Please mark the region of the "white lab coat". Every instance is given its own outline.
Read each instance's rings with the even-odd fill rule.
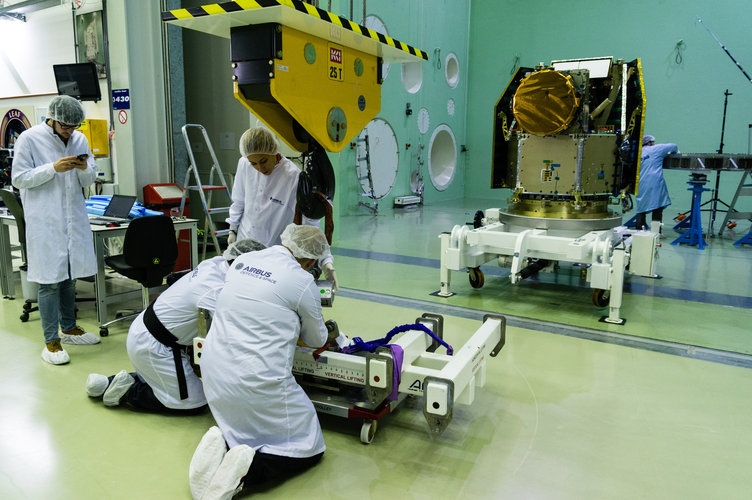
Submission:
[[[206,404],[202,383],[192,370],[187,353],[182,353],[182,361],[188,394],[188,399],[181,400],[172,349],[164,345],[154,338],[144,325],[142,312],[132,324],[129,330],[127,340],[127,351],[130,359],[137,372],[152,389],[157,399],[168,408],[177,409],[191,409],[200,407]],[[228,264],[224,257],[219,256],[202,262],[191,272],[182,277],[159,296],[154,303],[154,312],[161,322],[178,340],[181,345],[190,346],[197,335],[198,307],[214,312],[217,297],[223,286]]]
[[[244,156],[239,159],[232,190],[232,202],[227,220],[231,230],[236,231],[238,240],[249,238],[257,240],[268,247],[281,244],[280,237],[286,226],[294,221],[298,184],[300,169],[286,157],[280,154],[281,158],[270,175],[266,176],[254,169]],[[303,217],[303,224],[320,227],[320,220]],[[318,261],[320,266],[334,261],[331,253]]]
[[[12,184],[20,190],[26,228],[28,281],[46,284],[59,283],[69,278],[73,279],[95,275],[97,268],[91,229],[88,220],[82,189],[91,185],[97,177],[96,167],[86,138],[80,131],[74,131],[66,145],[45,122],[22,132],[15,144],[12,171]],[[86,170],[73,169],[62,173],[56,172],[53,165],[60,157],[89,154]]]
[[[246,158],[241,157],[238,163],[232,191],[232,203],[227,221],[231,229],[237,231],[237,240],[251,238],[269,246],[280,244],[280,236],[286,226],[294,220],[297,188],[300,169],[282,155],[280,160],[270,175],[266,176],[254,169]]]
[[[296,458],[306,458],[324,452],[325,446],[314,406],[292,376],[292,364],[298,338],[308,345],[317,347],[326,343],[327,333],[323,320],[319,295],[311,275],[302,268],[287,249],[281,246],[274,246],[261,251],[243,254],[235,260],[227,274],[225,285],[219,297],[211,328],[202,354],[201,363],[205,392],[212,413],[229,447],[244,443],[261,452]]]

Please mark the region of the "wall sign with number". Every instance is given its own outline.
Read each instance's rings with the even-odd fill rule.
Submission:
[[[113,110],[130,109],[130,102],[129,89],[112,89],[112,106]]]
[[[337,81],[344,81],[343,74],[343,52],[341,46],[333,44],[328,44],[329,53],[328,76],[329,79]]]

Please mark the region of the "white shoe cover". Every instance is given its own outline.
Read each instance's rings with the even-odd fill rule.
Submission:
[[[60,351],[52,352],[48,350],[45,345],[42,352],[42,359],[46,362],[50,364],[57,365],[65,364],[69,362],[70,358],[68,354],[64,349]]]
[[[109,386],[103,395],[103,402],[105,406],[115,406],[119,405],[121,399],[129,389],[135,382],[133,378],[126,370],[122,370],[114,377]]]
[[[86,391],[88,396],[96,398],[102,396],[108,387],[109,381],[106,376],[101,374],[92,373],[88,375],[86,382]]]
[[[202,499],[215,473],[219,467],[227,451],[227,446],[219,428],[213,425],[203,436],[193,455],[189,468],[189,483],[192,497],[197,500]]]
[[[240,481],[246,475],[256,452],[250,447],[246,445],[239,445],[230,449],[225,455],[220,465],[210,483],[202,500],[230,500],[235,494],[240,492]]]
[[[83,345],[88,345],[97,344],[101,342],[99,336],[89,332],[87,332],[81,335],[74,335],[66,334],[60,331],[59,336],[62,344]]]

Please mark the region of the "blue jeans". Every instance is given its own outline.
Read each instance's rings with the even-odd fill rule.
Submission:
[[[59,338],[58,331],[58,327],[65,331],[73,329],[76,325],[75,310],[75,280],[68,279],[61,282],[52,284],[39,284],[38,301],[39,311],[46,344]]]

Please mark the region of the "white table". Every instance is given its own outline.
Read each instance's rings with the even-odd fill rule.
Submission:
[[[117,297],[107,297],[105,285],[105,248],[106,240],[110,238],[124,236],[127,229],[127,223],[117,227],[110,227],[98,225],[91,225],[97,265],[97,272],[95,276],[95,292],[97,308],[97,319],[100,324],[107,322],[107,306]],[[13,275],[12,260],[9,228],[16,225],[15,217],[3,214],[0,218],[0,288],[4,298],[15,298],[15,283]],[[198,264],[197,241],[197,219],[172,218],[176,231],[190,229],[190,242],[191,254],[190,263],[191,269]]]

